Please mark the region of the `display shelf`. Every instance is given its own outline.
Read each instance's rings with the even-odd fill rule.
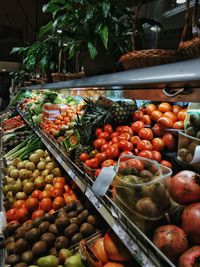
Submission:
[[[164,254],[160,252],[146,236],[140,231],[136,225],[131,222],[123,212],[112,202],[108,196],[101,198],[97,197],[93,192],[90,185],[86,181],[92,181],[89,176],[79,169],[77,167],[64,153],[55,142],[48,137],[43,131],[35,127],[34,130],[49,151],[61,165],[67,173],[74,181],[109,225],[113,230],[120,238],[124,244],[141,266],[148,267],[157,267],[162,266],[171,267],[175,267],[167,258]],[[18,111],[24,120],[29,124],[29,121],[26,119],[25,114],[18,109]],[[133,226],[132,227],[133,231],[129,229],[129,225]]]

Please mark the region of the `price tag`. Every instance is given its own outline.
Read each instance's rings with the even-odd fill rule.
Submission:
[[[92,191],[88,186],[85,193],[85,194],[93,205],[95,206],[97,210],[101,210],[100,209],[102,205]]]
[[[57,159],[57,160],[62,166],[63,161],[61,157],[59,156]]]
[[[50,144],[47,144],[47,149],[50,150],[51,150],[51,148]]]

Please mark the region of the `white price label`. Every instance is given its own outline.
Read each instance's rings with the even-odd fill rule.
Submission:
[[[100,209],[102,205],[99,201],[98,198],[97,198],[89,187],[87,187],[85,194],[93,205],[95,206],[97,210],[101,210]]]
[[[50,144],[47,144],[47,149],[50,150],[51,150],[51,148]]]
[[[57,160],[62,166],[63,161],[61,157],[59,157],[58,156]]]

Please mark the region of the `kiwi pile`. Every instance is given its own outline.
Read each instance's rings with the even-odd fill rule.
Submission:
[[[189,115],[189,119],[187,123],[186,124],[185,133],[190,136],[195,137],[199,139],[200,139],[200,114],[198,113],[193,113]]]
[[[64,248],[68,248],[76,244],[81,240],[93,235],[97,230],[97,222],[99,219],[95,215],[91,215],[84,205],[79,202],[71,202],[54,214],[47,214],[42,218],[37,218],[32,221],[28,221],[21,224],[15,222],[10,224],[4,229],[5,241],[4,246],[5,246],[7,253],[6,263],[15,267],[25,267],[36,263],[41,256],[50,255],[58,256],[60,250]]]

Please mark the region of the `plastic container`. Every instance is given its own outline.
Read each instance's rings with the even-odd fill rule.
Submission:
[[[200,171],[200,139],[198,139],[195,137],[190,136],[186,134],[182,131],[179,131],[178,149],[177,158],[180,161],[199,171]]]
[[[167,181],[171,176],[172,170],[164,166],[159,164],[155,161],[135,156],[131,156],[129,159],[119,163],[118,167],[118,171],[116,175],[112,184],[114,188],[113,193],[113,199],[116,204],[124,211],[131,220],[135,223],[145,232],[151,230],[151,224],[155,225],[166,216],[166,214],[172,206],[172,200],[171,200],[167,185]]]

